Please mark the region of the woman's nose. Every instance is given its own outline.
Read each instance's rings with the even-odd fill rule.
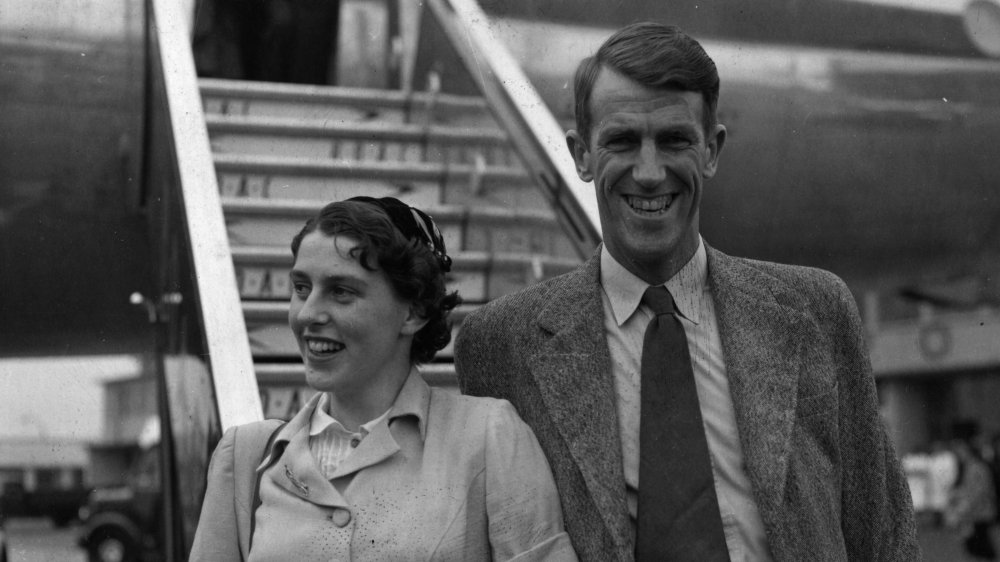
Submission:
[[[322,325],[330,322],[332,318],[330,314],[314,295],[310,295],[303,303],[297,312],[298,320],[301,324],[318,325]]]

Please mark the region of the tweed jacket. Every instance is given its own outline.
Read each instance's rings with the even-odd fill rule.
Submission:
[[[246,457],[234,449],[241,426],[227,431],[213,455],[203,507],[190,560],[207,562],[292,560],[299,561],[431,560],[460,562],[498,560],[572,562],[577,561],[562,523],[559,501],[550,471],[533,434],[507,401],[469,397],[429,387],[415,371],[410,374],[385,420],[377,424],[327,480],[309,449],[309,423],[320,395],[315,396],[279,431],[261,468],[260,499],[251,549],[242,522],[250,518],[249,490],[239,490],[233,459]]]
[[[715,300],[728,376],[746,468],[773,556],[779,561],[919,561],[909,489],[879,415],[871,366],[856,305],[845,284],[833,274],[819,270],[731,257],[708,247],[708,283]],[[490,303],[466,318],[456,344],[456,361],[462,392],[510,400],[534,430],[548,458],[558,486],[567,530],[581,561],[633,560],[634,545],[627,505],[610,356],[604,332],[599,251],[578,269]]]

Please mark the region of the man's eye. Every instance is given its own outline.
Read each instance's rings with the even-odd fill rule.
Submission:
[[[609,150],[625,150],[632,146],[632,138],[625,136],[618,136],[616,137],[611,137],[604,142],[604,147]]]
[[[661,139],[659,143],[663,148],[672,149],[685,148],[691,145],[692,141],[688,137],[682,136],[669,136]]]
[[[306,284],[300,283],[293,283],[292,286],[294,294],[299,297],[307,297],[310,291],[310,287]]]

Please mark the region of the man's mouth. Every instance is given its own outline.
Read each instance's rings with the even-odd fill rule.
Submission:
[[[342,343],[331,339],[310,337],[305,337],[304,340],[307,348],[311,354],[318,356],[330,356],[346,348]]]
[[[665,212],[670,206],[675,195],[669,194],[655,197],[642,197],[631,195],[624,196],[627,203],[633,211],[642,214],[657,214]]]

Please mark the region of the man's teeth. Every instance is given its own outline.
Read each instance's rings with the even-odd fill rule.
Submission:
[[[317,353],[331,353],[339,350],[343,348],[343,345],[335,342],[325,341],[307,340],[307,345],[310,351]]]
[[[646,198],[631,196],[627,196],[627,202],[633,209],[648,212],[656,212],[661,211],[668,207],[672,201],[673,196],[669,195],[664,195],[653,198]]]

